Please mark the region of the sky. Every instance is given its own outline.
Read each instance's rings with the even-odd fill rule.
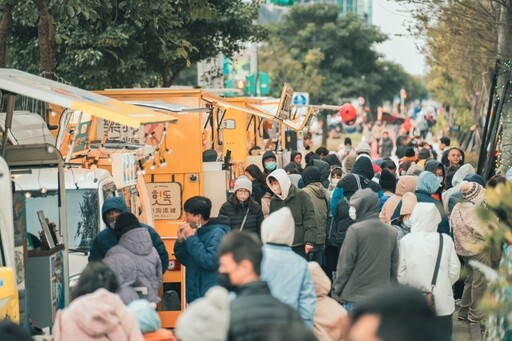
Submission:
[[[373,24],[380,27],[381,31],[388,35],[389,39],[383,43],[377,46],[377,51],[383,54],[385,59],[402,65],[407,72],[414,75],[424,75],[426,71],[425,59],[419,51],[417,46],[423,46],[423,41],[410,36],[406,29],[408,25],[413,19],[404,6],[403,2],[400,4],[393,0],[373,0]]]

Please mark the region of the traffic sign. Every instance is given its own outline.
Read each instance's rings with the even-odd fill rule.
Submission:
[[[292,101],[293,105],[298,106],[305,106],[309,104],[309,93],[305,92],[295,92],[293,95],[293,99]]]

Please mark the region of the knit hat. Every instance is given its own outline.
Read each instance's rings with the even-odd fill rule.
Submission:
[[[138,322],[140,330],[144,334],[153,332],[161,328],[161,322],[158,314],[155,309],[157,307],[152,305],[149,301],[141,299],[133,301],[129,303],[127,307]]]
[[[420,150],[418,156],[419,159],[422,160],[430,158],[430,151],[428,149],[424,148],[423,148],[421,149]]]
[[[417,203],[417,199],[416,195],[411,192],[406,192],[402,197],[402,206],[400,211],[400,215],[403,216],[403,215],[412,214],[413,211]]]
[[[423,171],[423,170],[420,166],[416,165],[411,165],[413,166],[410,166],[406,173],[406,175],[410,175],[419,176]]]
[[[364,153],[371,154],[371,149],[369,144],[365,142],[362,141],[356,146],[355,150],[357,155]]]
[[[472,182],[464,181],[459,185],[459,189],[464,199],[468,201],[471,201],[475,199],[479,196],[483,194],[483,188],[479,183],[475,182]]]
[[[414,157],[416,155],[415,152],[414,148],[412,147],[406,147],[405,151],[404,152],[404,156],[407,157]]]
[[[201,341],[205,340],[216,341],[223,341],[227,339],[229,328],[230,314],[228,293],[226,289],[218,286],[215,286],[208,290],[204,297],[196,300],[181,314],[177,322],[176,330],[176,334],[179,339],[183,341]]]
[[[351,172],[356,160],[357,156],[358,155],[354,152],[356,151],[351,151],[345,158],[343,162],[343,168],[349,173]]]
[[[234,189],[235,193],[238,189],[245,189],[249,191],[252,195],[252,182],[245,176],[240,176],[235,182]]]
[[[396,185],[397,181],[396,176],[387,169],[382,169],[379,181],[379,184],[383,190],[388,190],[394,193],[396,188]]]

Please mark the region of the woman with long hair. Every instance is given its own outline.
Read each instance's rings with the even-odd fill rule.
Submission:
[[[263,220],[263,215],[261,207],[251,196],[253,189],[251,181],[246,176],[241,176],[235,181],[234,193],[220,208],[219,214],[229,217],[231,230],[236,230],[252,232],[260,236],[260,227]]]
[[[270,201],[272,194],[266,183],[266,177],[257,165],[251,164],[245,168],[245,173],[246,177],[252,182],[252,196],[257,203],[260,204],[264,217],[268,216],[269,213]]]

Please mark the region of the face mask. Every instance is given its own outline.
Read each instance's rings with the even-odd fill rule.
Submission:
[[[348,214],[349,214],[350,219],[354,220],[355,222],[357,217],[356,214],[356,208],[352,206],[350,206]]]
[[[237,287],[234,285],[232,283],[229,276],[229,273],[219,273],[218,278],[218,285],[219,285],[229,291],[234,291]]]
[[[331,182],[332,188],[336,188],[338,183],[339,183],[340,179],[332,179]]]
[[[272,171],[276,169],[277,165],[278,164],[274,161],[269,161],[265,163],[265,169],[269,170],[267,171]]]
[[[442,176],[438,176],[436,177],[437,179],[437,181],[440,188],[442,186],[443,178]]]
[[[116,229],[115,228],[116,219],[112,220],[110,223],[106,224],[112,229]]]
[[[411,230],[412,224],[412,223],[411,219],[409,219],[403,223],[404,227],[410,230]]]
[[[243,202],[247,201],[249,198],[250,194],[249,192],[245,192],[237,191],[236,196],[238,200],[238,201]]]

